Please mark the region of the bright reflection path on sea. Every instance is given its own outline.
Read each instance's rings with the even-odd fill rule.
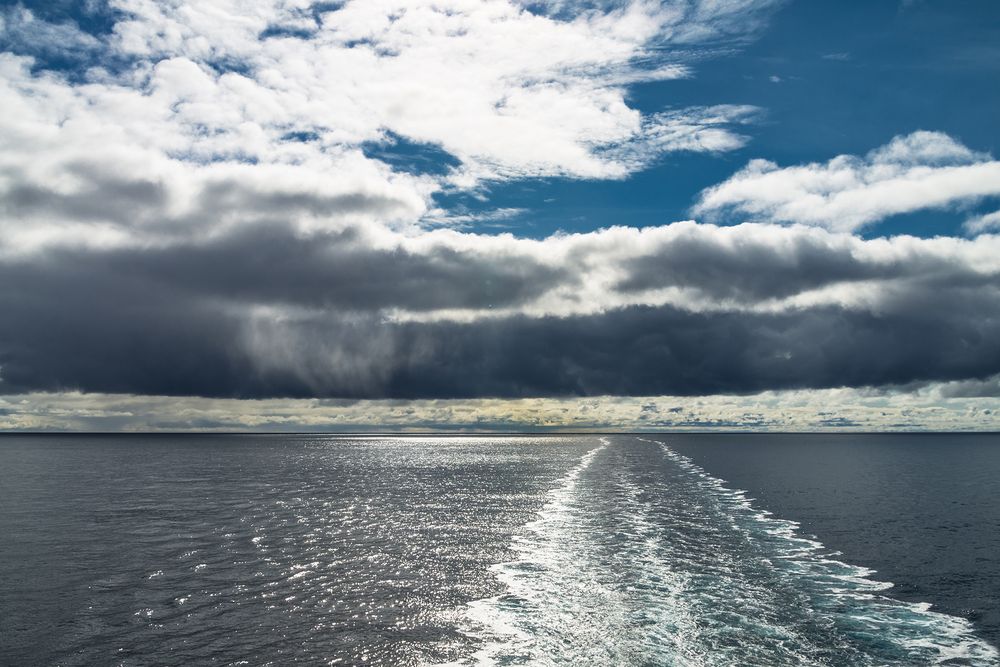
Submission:
[[[404,665],[453,660],[473,651],[476,642],[459,632],[456,621],[467,603],[502,590],[488,567],[514,557],[512,537],[543,505],[546,492],[594,443],[576,438],[339,438],[304,436],[128,437],[48,442],[28,438],[22,443],[5,440],[0,484],[6,498],[0,526],[10,538],[0,565],[0,664],[122,665],[259,664],[331,664]]]

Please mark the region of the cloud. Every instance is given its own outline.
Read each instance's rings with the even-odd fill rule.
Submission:
[[[0,395],[0,428],[11,430],[155,431],[159,430],[280,431],[411,431],[440,430],[468,431],[553,430],[614,430],[661,429],[678,430],[739,429],[789,431],[814,431],[820,429],[873,431],[898,429],[901,423],[914,430],[970,430],[995,431],[1000,429],[1000,414],[993,395],[944,397],[949,384],[932,384],[918,391],[823,390],[766,392],[744,396],[670,397],[617,397],[442,400],[368,400],[273,399],[253,401],[175,397],[67,393]]]
[[[679,395],[734,394],[773,389],[863,386],[980,376],[1000,370],[999,330],[992,316],[970,316],[965,309],[984,306],[988,299],[968,295],[962,307],[939,308],[933,317],[904,307],[881,315],[829,307],[773,314],[693,313],[670,307],[634,307],[597,315],[560,318],[508,318],[467,323],[442,322],[371,325],[324,320],[262,321],[248,343],[255,359],[266,360],[260,376],[299,395],[327,394],[336,396],[417,398],[434,397],[601,395]],[[311,362],[308,374],[288,375],[298,359]],[[927,358],[933,348],[938,356]]]
[[[465,228],[470,226],[474,223],[481,227],[492,227],[496,228],[513,227],[510,221],[529,214],[529,209],[514,207],[506,207],[497,209],[478,212],[472,212],[465,208],[457,208],[452,211],[437,209],[430,211],[423,217],[422,222],[430,226],[446,226],[456,228]]]
[[[735,132],[733,128],[752,121],[762,114],[757,107],[746,105],[718,105],[710,107],[693,107],[678,111],[656,113],[644,119],[641,130],[634,139],[624,144],[602,149],[600,155],[622,165],[630,172],[642,169],[663,153],[680,151],[701,152],[723,152],[738,149],[747,143],[748,138]]]
[[[995,305],[1000,287],[1000,238],[988,235],[970,239],[864,239],[810,228],[750,225],[728,228],[683,223],[644,230],[621,228],[536,240],[444,230],[399,232],[362,226],[303,237],[291,226],[240,227],[210,238],[158,246],[56,249],[0,261],[0,307],[6,316],[0,330],[0,386],[7,392],[67,390],[230,397],[428,398],[742,393],[773,389],[863,386],[982,377],[1000,371],[1000,328]]]
[[[992,239],[983,239],[971,244],[957,239],[920,239],[905,237],[863,240],[851,235],[801,227],[786,228],[749,223],[729,228],[701,224],[683,223],[645,232],[646,252],[638,252],[624,263],[625,270],[615,289],[631,295],[670,287],[690,292],[690,300],[680,302],[692,309],[712,304],[719,308],[742,309],[791,309],[799,306],[826,304],[857,308],[878,308],[903,289],[949,289],[994,283],[1000,266],[987,258]]]
[[[643,117],[625,103],[624,84],[687,76],[687,68],[659,46],[738,32],[734,27],[743,22],[747,33],[775,3],[767,0],[740,3],[631,1],[600,6],[560,5],[557,11],[533,12],[513,2],[448,0],[444,2],[352,1],[321,10],[306,2],[233,3],[223,0],[188,5],[121,0],[115,6],[122,13],[109,46],[115,54],[154,66],[151,82],[179,123],[194,124],[213,135],[249,123],[268,141],[289,130],[312,133],[321,145],[353,145],[381,138],[386,132],[443,148],[466,165],[456,179],[561,175],[577,177],[621,177],[635,167],[600,157],[599,150],[635,146],[645,152]]]
[[[303,230],[295,224],[266,219],[255,225],[244,223],[205,236],[181,237],[160,242],[100,247],[59,246],[10,257],[0,267],[15,272],[58,273],[65,270],[110,277],[245,308],[327,309],[411,321],[447,320],[462,321],[512,316],[542,317],[598,314],[624,307],[670,305],[692,311],[772,312],[821,305],[860,309],[883,309],[902,291],[923,289],[956,290],[992,286],[1000,272],[1000,238],[988,235],[973,240],[952,238],[922,239],[904,237],[869,240],[812,228],[753,224],[725,227],[687,222],[641,229],[619,227],[582,234],[558,235],[538,240],[444,229],[395,231],[370,224],[345,224],[334,230]]]
[[[99,39],[81,30],[79,26],[70,20],[56,23],[40,19],[30,10],[19,4],[0,7],[0,50],[72,61],[87,56],[100,49],[101,44]]]
[[[972,218],[964,223],[963,228],[968,232],[972,234],[977,234],[989,232],[1000,229],[1000,210]]]
[[[894,138],[889,144],[872,151],[862,158],[842,154],[828,162],[782,168],[767,160],[754,160],[728,180],[703,192],[692,213],[712,218],[732,217],[762,221],[816,225],[839,231],[851,231],[895,215],[926,209],[938,209],[1000,195],[1000,163],[983,153],[974,152],[946,134],[922,131]]]
[[[945,398],[1000,398],[1000,376],[993,376],[983,379],[954,381],[935,387],[935,391]]]
[[[629,85],[691,75],[683,61],[701,40],[752,33],[776,2],[633,2],[586,5],[523,6],[506,0],[411,2],[386,0],[317,5],[307,2],[234,3],[224,0],[191,4],[117,0],[105,10],[108,32],[90,35],[72,23],[46,23],[21,7],[5,10],[3,28],[9,40],[35,43],[32,55],[59,48],[88,54],[87,65],[67,74],[43,58],[0,53],[0,92],[6,104],[0,125],[0,253],[29,252],[49,244],[102,246],[159,243],[277,216],[304,229],[334,230],[343,224],[416,225],[431,211],[434,194],[477,190],[491,180],[547,176],[618,179],[642,169],[670,151],[723,152],[743,146],[748,139],[736,129],[755,119],[756,109],[740,105],[676,108],[644,115],[626,103]],[[392,159],[416,147],[434,156],[405,169]]]
[[[169,108],[174,97],[161,98],[160,81],[179,67],[187,87],[198,88],[198,75],[209,76],[192,64],[160,63],[145,88],[103,85],[71,86],[54,75],[32,75],[25,59],[0,55],[0,85],[7,111],[0,120],[0,252],[21,252],[49,244],[92,245],[157,243],[172,238],[208,235],[221,228],[273,219],[292,220],[303,228],[330,228],[347,222],[378,221],[383,224],[417,219],[426,210],[429,194],[436,186],[426,177],[394,172],[380,162],[366,158],[358,147],[321,149],[298,142],[271,142],[250,124],[235,124],[229,131],[199,129],[179,120]]]

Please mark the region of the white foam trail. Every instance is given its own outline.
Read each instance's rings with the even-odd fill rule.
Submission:
[[[645,630],[639,641],[642,656],[657,655],[663,663],[669,658],[669,664],[681,667],[700,667],[706,664],[699,653],[696,640],[699,633],[697,617],[685,598],[685,592],[690,585],[689,578],[685,573],[672,571],[664,567],[660,550],[664,537],[661,528],[649,517],[649,511],[640,498],[643,488],[625,477],[618,484],[626,496],[623,500],[626,510],[621,514],[629,533],[635,536],[635,548],[622,551],[621,556],[629,561],[620,565],[632,571],[634,577],[630,587],[632,594],[633,622]]]
[[[898,664],[955,665],[1000,665],[1000,652],[976,635],[974,628],[966,619],[932,611],[928,603],[910,603],[878,594],[892,587],[891,583],[876,581],[870,578],[875,572],[867,568],[848,564],[830,557],[823,543],[800,535],[797,522],[773,517],[769,512],[754,508],[745,491],[727,488],[726,481],[711,475],[687,457],[676,452],[663,441],[645,440],[660,445],[664,454],[681,468],[697,476],[705,488],[743,512],[732,514],[738,520],[741,514],[755,522],[762,532],[785,542],[776,559],[778,566],[812,589],[814,612],[829,615],[833,623],[848,621],[859,626],[861,632],[874,635],[881,641],[895,644],[901,653],[912,657],[913,663],[902,660]]]
[[[645,440],[657,449],[613,446],[606,437],[549,491],[543,507],[512,542],[519,558],[493,567],[506,592],[471,604],[464,618],[464,631],[481,645],[462,665],[669,665],[681,667],[728,667],[732,665],[997,665],[998,652],[977,637],[968,621],[880,595],[890,584],[871,580],[872,571],[838,561],[818,541],[799,534],[798,525],[755,508],[745,492],[733,489],[660,441]]]
[[[590,451],[548,492],[546,502],[534,520],[526,524],[511,545],[519,559],[494,566],[495,575],[507,590],[501,595],[471,603],[466,615],[467,633],[483,641],[483,647],[462,664],[488,665],[505,664],[599,664],[613,657],[617,649],[612,642],[604,642],[601,633],[620,623],[613,618],[618,607],[617,593],[594,578],[594,571],[584,567],[581,558],[591,536],[580,530],[582,508],[578,507],[577,491],[580,478],[598,455],[610,444],[608,438],[601,438],[601,444]],[[581,598],[600,601],[601,618],[587,614],[588,605],[579,604]]]

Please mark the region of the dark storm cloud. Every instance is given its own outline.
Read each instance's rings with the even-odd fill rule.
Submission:
[[[962,308],[890,313],[880,316],[828,307],[778,314],[713,313],[695,314],[675,309],[638,307],[596,316],[554,319],[514,319],[473,325],[410,325],[399,333],[407,347],[421,348],[421,355],[406,355],[408,368],[395,370],[390,385],[392,394],[410,396],[428,390],[434,395],[494,395],[503,396],[616,394],[627,395],[742,393],[771,389],[899,384],[917,378],[939,380],[991,373],[1000,368],[1000,323],[996,317],[977,316]]]
[[[859,253],[859,243],[842,241],[848,237],[834,238],[824,233],[781,234],[777,239],[766,235],[733,234],[730,242],[721,243],[717,234],[700,233],[679,234],[652,252],[633,258],[626,267],[625,276],[616,287],[625,293],[670,287],[690,288],[704,298],[737,300],[745,302],[785,298],[810,290],[836,284],[869,281],[908,280],[934,284],[938,287],[965,285],[998,284],[997,275],[975,272],[967,265],[941,254],[919,253],[891,255],[882,257]],[[717,229],[703,225],[701,229]]]
[[[383,218],[405,211],[406,207],[398,198],[361,192],[354,192],[332,195],[324,195],[302,192],[264,191],[232,179],[223,179],[207,183],[200,196],[199,217],[208,218],[221,217],[236,211],[245,217],[248,210],[262,217],[279,217],[287,219],[299,214],[309,214],[319,216],[335,216],[363,213]]]
[[[85,184],[77,192],[65,193],[44,184],[34,182],[11,170],[4,174],[9,183],[0,202],[0,211],[11,217],[34,215],[50,216],[59,219],[111,222],[118,224],[130,224],[135,222],[137,210],[150,208],[158,212],[167,202],[167,192],[162,183],[107,172],[102,169],[89,169],[87,165],[77,163],[67,170],[75,176],[81,177]]]
[[[218,377],[236,378],[245,359],[232,354],[224,344],[239,335],[239,322],[224,311],[202,301],[176,298],[170,291],[147,281],[124,279],[110,271],[74,266],[7,265],[0,268],[0,386],[7,390],[19,387],[53,390],[88,389],[101,386],[112,392],[186,394],[196,387],[212,387]]]
[[[127,229],[141,223],[147,231],[153,227],[162,233],[189,232],[193,229],[205,229],[224,220],[237,218],[243,223],[258,220],[288,220],[304,215],[332,219],[355,215],[364,215],[387,219],[412,211],[412,202],[390,195],[360,191],[332,194],[313,192],[304,187],[276,186],[266,187],[241,181],[239,171],[205,180],[201,183],[188,210],[179,214],[169,211],[173,199],[178,198],[177,185],[161,178],[136,176],[105,160],[76,159],[65,164],[65,174],[77,183],[70,193],[57,184],[38,180],[16,167],[0,168],[5,183],[0,195],[0,213],[12,219],[17,218],[110,223]]]
[[[944,385],[940,388],[941,395],[946,398],[968,398],[991,397],[1000,397],[1000,376],[995,376],[983,379],[958,381]]]
[[[153,257],[142,272],[112,254],[104,264],[52,258],[46,263],[6,261],[0,274],[0,373],[5,391],[69,390],[225,397],[312,396],[351,398],[486,397],[745,393],[768,389],[880,385],[924,381],[981,378],[1000,372],[1000,312],[995,293],[978,288],[913,287],[896,293],[875,312],[829,305],[774,313],[720,312],[693,313],[676,307],[631,307],[587,316],[486,318],[470,322],[386,322],[377,312],[353,315],[333,312],[280,314],[238,308],[218,295],[225,290],[193,292],[194,283],[213,279],[202,274],[187,283],[183,264],[172,267],[178,279],[169,283]],[[419,272],[411,268],[395,276],[400,280]],[[199,260],[190,271],[205,270]],[[203,263],[222,261],[208,256]]]
[[[109,285],[118,280],[152,286],[154,294],[177,292],[171,298],[264,305],[273,304],[334,308],[340,311],[375,311],[390,308],[418,311],[452,308],[483,309],[522,305],[558,285],[572,284],[576,278],[565,268],[551,267],[520,253],[490,254],[458,250],[439,244],[418,253],[401,246],[381,248],[372,245],[357,228],[348,227],[339,231],[300,236],[286,226],[274,223],[240,227],[233,232],[207,241],[105,251],[58,250],[50,252],[44,260],[7,268],[13,282],[25,273],[44,272],[37,279],[53,279],[69,269],[85,276],[92,274]],[[30,290],[33,280],[21,279]]]
[[[620,229],[535,242],[443,232],[406,237],[372,225],[309,233],[273,221],[242,224],[206,238],[105,249],[56,247],[0,258],[0,387],[5,392],[70,390],[225,397],[430,398],[747,393],[770,389],[914,385],[934,381],[976,381],[1000,373],[1000,286],[991,236],[972,241],[903,239],[870,241],[820,231],[753,225],[725,228],[687,223],[645,231]],[[683,287],[701,296],[694,300],[647,306],[636,294],[666,286]],[[833,285],[841,286],[835,297],[762,308],[759,303]],[[954,385],[955,391],[986,391],[986,385]],[[464,320],[442,317],[442,311],[464,311]]]

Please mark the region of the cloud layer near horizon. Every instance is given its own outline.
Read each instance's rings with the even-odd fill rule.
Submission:
[[[1000,392],[1000,375],[981,382],[955,382],[875,390],[851,389],[772,391],[744,396],[671,397],[614,397],[438,400],[402,400],[272,399],[250,401],[229,399],[65,393],[0,395],[0,428],[23,430],[128,431],[369,431],[412,431],[613,430],[633,431],[650,429],[697,430],[813,431],[818,430],[1000,430],[1000,412],[995,405]]]
[[[1000,372],[1000,321],[996,307],[1000,277],[1000,238],[988,234],[973,239],[901,237],[871,240],[809,228],[750,224],[727,228],[689,222],[642,230],[617,228],[538,241],[440,230],[408,234],[357,226],[303,239],[290,227],[272,224],[212,238],[155,247],[53,250],[0,262],[4,388],[8,391],[84,389],[89,391],[228,396],[434,397],[746,393],[768,389],[875,385],[982,377]]]

